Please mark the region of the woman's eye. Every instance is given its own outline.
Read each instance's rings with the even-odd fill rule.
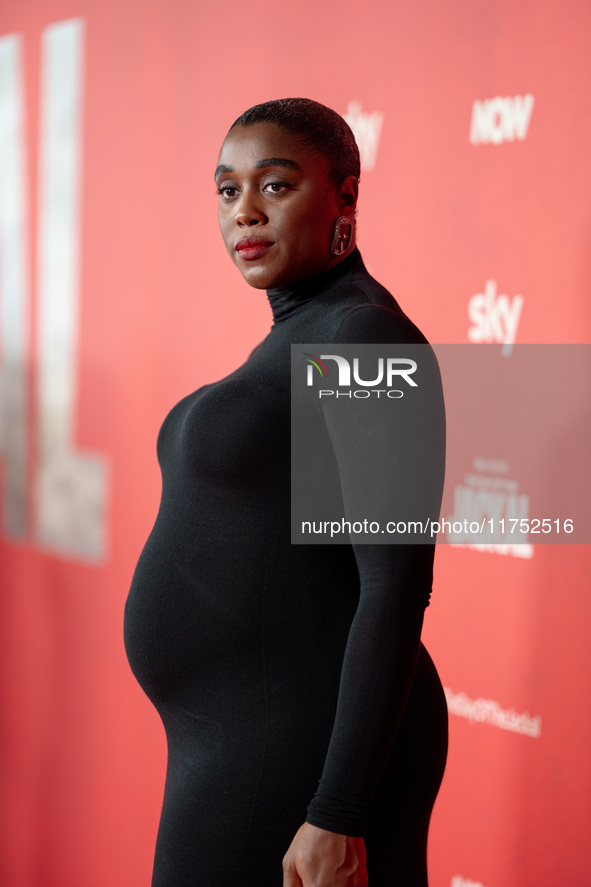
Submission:
[[[229,199],[233,198],[236,194],[237,188],[233,186],[224,186],[217,189],[217,194],[223,198],[221,199]]]
[[[272,193],[279,193],[283,190],[288,188],[290,186],[284,182],[270,182],[265,185],[262,190],[265,191],[269,191]]]

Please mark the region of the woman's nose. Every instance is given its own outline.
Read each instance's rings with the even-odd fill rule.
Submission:
[[[238,202],[235,206],[235,213],[234,217],[237,225],[249,227],[260,224],[265,224],[267,220],[266,216],[259,205],[260,194],[251,194],[245,191],[241,195]]]

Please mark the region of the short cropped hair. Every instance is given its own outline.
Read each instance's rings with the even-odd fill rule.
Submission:
[[[326,159],[331,177],[337,185],[350,175],[360,178],[360,157],[358,147],[351,129],[347,123],[337,112],[318,102],[305,98],[284,98],[270,101],[253,106],[236,119],[229,131],[238,126],[249,126],[261,122],[277,124],[297,137],[303,145]]]

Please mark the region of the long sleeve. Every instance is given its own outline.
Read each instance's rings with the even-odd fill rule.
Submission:
[[[360,578],[359,604],[349,633],[342,669],[334,727],[319,788],[308,809],[308,822],[326,829],[354,836],[364,835],[372,798],[393,747],[413,682],[419,651],[424,611],[431,593],[434,546],[427,535],[414,545],[411,540],[396,544],[353,544]],[[443,402],[437,365],[430,347],[402,313],[365,305],[349,314],[334,337],[337,343],[400,343],[419,347],[418,396],[383,403],[381,411],[371,407],[359,406],[326,397],[321,408],[339,472],[345,516],[352,521],[369,513],[378,494],[382,509],[392,509],[392,516],[437,520],[442,490],[444,455],[444,421]]]

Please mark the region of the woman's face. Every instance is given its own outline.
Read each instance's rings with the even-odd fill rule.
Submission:
[[[330,248],[335,221],[341,214],[353,219],[356,200],[356,180],[352,176],[339,187],[330,180],[327,160],[302,146],[294,136],[274,123],[259,123],[246,127],[238,126],[231,130],[222,146],[215,177],[219,198],[219,221],[226,248],[247,282],[255,288],[271,288],[286,285],[330,269],[343,258],[332,255]]]

